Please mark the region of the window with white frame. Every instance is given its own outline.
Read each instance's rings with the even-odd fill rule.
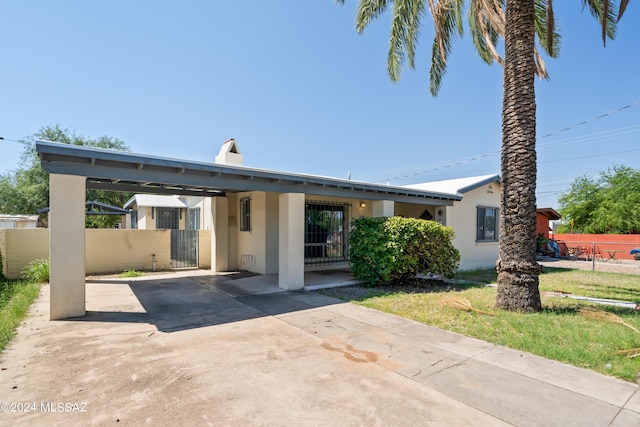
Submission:
[[[476,241],[481,242],[494,242],[498,240],[498,209],[490,207],[477,207],[477,226]]]
[[[240,231],[251,231],[251,197],[241,198],[240,201]]]

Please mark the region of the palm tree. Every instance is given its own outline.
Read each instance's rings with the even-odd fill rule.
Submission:
[[[500,210],[499,257],[497,263],[498,278],[497,307],[511,310],[538,311],[542,308],[537,279],[542,269],[536,261],[536,149],[536,110],[534,80],[536,74],[543,79],[547,77],[545,65],[536,46],[536,39],[549,56],[555,57],[558,51],[559,37],[555,30],[552,0],[468,0],[468,24],[474,45],[480,56],[487,63],[497,62],[504,66],[501,173],[502,187]],[[389,6],[393,6],[388,59],[388,72],[392,81],[398,81],[405,59],[414,67],[414,55],[422,19],[428,7],[434,21],[435,36],[433,40],[429,90],[433,96],[437,95],[446,70],[447,58],[456,35],[463,35],[463,18],[465,0],[360,0],[356,18],[356,30],[361,33],[368,24],[385,12]],[[582,0],[583,4],[602,25],[602,39],[614,38],[618,21],[622,16],[630,0],[621,0],[617,9],[615,0]],[[500,38],[505,39],[503,59],[496,46]]]

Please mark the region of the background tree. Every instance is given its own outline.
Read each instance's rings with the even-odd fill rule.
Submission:
[[[606,233],[621,234],[632,233],[636,234],[640,233],[640,171],[624,166],[615,166],[606,172],[601,172],[599,178],[595,179],[584,176],[577,178],[571,185],[569,191],[559,198],[559,209],[565,222],[557,228],[558,233],[575,231],[585,233],[602,234]]]
[[[37,210],[49,206],[49,175],[42,168],[35,147],[35,140],[44,140],[76,145],[118,150],[129,151],[128,146],[121,140],[106,136],[95,139],[86,138],[78,135],[74,132],[56,125],[44,127],[34,134],[20,141],[25,147],[17,170],[0,175],[0,213],[11,214],[35,214]],[[122,207],[131,196],[130,193],[111,192],[100,190],[87,190],[87,201],[97,201],[115,206]],[[110,228],[122,218],[118,216],[93,216],[86,217],[86,227],[91,228]]]
[[[542,309],[538,286],[538,275],[541,269],[536,260],[536,149],[536,111],[534,81],[535,74],[543,78],[547,77],[544,63],[538,51],[536,43],[552,57],[557,55],[558,36],[555,31],[552,0],[468,0],[469,27],[474,45],[480,56],[487,63],[497,62],[504,66],[501,173],[502,183],[500,218],[500,247],[497,265],[498,277],[497,307],[513,310],[536,311]],[[402,67],[406,58],[413,69],[416,47],[423,17],[428,6],[434,22],[435,37],[433,42],[429,89],[433,96],[437,94],[446,71],[447,59],[455,37],[463,34],[463,20],[464,0],[360,0],[356,18],[356,30],[361,33],[367,25],[393,5],[388,60],[388,72],[393,81],[399,80]],[[583,4],[602,23],[602,39],[614,38],[617,22],[624,12],[629,0],[622,0],[617,13],[613,0],[583,0]],[[498,52],[497,43],[500,38],[504,39],[504,59]]]

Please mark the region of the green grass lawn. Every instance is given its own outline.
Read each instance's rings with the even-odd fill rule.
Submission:
[[[3,278],[0,282],[0,353],[5,347],[15,334],[15,330],[26,314],[31,304],[38,295],[41,285],[33,282],[8,280]]]
[[[568,298],[542,296],[543,312],[533,314],[517,313],[494,309],[496,288],[477,284],[495,282],[495,273],[490,271],[462,273],[458,278],[470,282],[455,289],[422,292],[413,288],[409,293],[399,288],[368,288],[354,297],[354,293],[344,293],[342,297],[355,303],[445,329],[585,368],[634,382],[640,370],[640,357],[632,358],[615,353],[621,350],[640,347],[640,334],[621,324],[588,318],[578,312],[581,307],[594,307],[616,315],[627,323],[640,330],[640,311],[595,304]],[[568,292],[583,296],[616,299],[640,303],[640,276],[572,270],[544,269],[548,271],[540,276],[540,291],[555,291]],[[467,299],[474,309],[487,311],[490,315],[447,306],[450,301]],[[331,296],[341,297],[339,290],[332,290]]]

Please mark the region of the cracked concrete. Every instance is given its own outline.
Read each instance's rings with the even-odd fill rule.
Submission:
[[[179,275],[128,280],[91,281],[87,285],[87,317],[61,321],[48,321],[48,287],[44,288],[13,342],[0,359],[0,402],[37,402],[37,411],[0,413],[0,424],[20,426],[141,425],[288,425],[399,426],[405,425],[640,426],[640,393],[637,385],[439,329],[309,292],[283,292],[274,287],[272,278],[244,277],[234,281],[209,275],[187,277]],[[86,412],[43,411],[40,403],[85,403]]]

